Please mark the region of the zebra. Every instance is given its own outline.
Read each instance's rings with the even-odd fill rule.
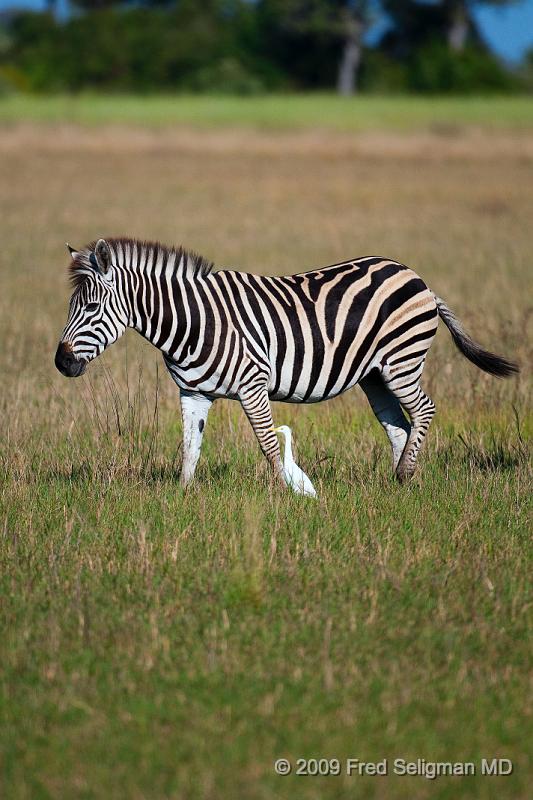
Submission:
[[[127,238],[100,239],[77,251],[69,246],[72,293],[67,321],[55,355],[55,366],[66,377],[82,376],[88,364],[131,327],[160,350],[171,377],[179,388],[183,428],[183,455],[180,482],[185,487],[193,480],[210,406],[218,397],[239,400],[275,476],[283,483],[283,469],[269,401],[312,403],[330,399],[359,384],[390,441],[394,474],[401,483],[413,475],[419,452],[435,412],[435,405],[419,385],[425,360],[441,317],[460,352],[481,370],[503,378],[518,372],[517,364],[483,349],[471,339],[449,307],[409,267],[385,257],[363,257],[288,276],[265,276],[239,271],[213,269],[213,264],[190,250]]]

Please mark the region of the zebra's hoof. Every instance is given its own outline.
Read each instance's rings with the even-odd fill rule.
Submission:
[[[414,472],[414,468],[404,467],[400,465],[396,471],[396,477],[399,483],[403,484],[409,481],[413,476]]]

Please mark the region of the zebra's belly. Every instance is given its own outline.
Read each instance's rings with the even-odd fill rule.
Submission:
[[[280,391],[275,393],[268,393],[271,400],[279,402],[294,403],[296,404],[300,403],[304,403],[308,404],[321,402],[332,398],[338,395],[340,393],[314,393],[308,396],[301,393],[295,393],[288,395]]]
[[[363,373],[355,375],[351,381],[341,388],[334,385],[329,388],[325,381],[318,382],[310,391],[308,386],[298,386],[294,389],[289,385],[282,382],[278,389],[269,390],[269,396],[271,400],[280,402],[295,403],[316,403],[331,399],[338,396],[356,385],[367,372],[374,366],[370,365]]]

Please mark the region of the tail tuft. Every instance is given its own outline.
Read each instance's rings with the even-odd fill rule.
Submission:
[[[517,364],[482,348],[464,331],[460,322],[455,315],[441,298],[434,295],[439,315],[449,330],[456,346],[465,357],[482,370],[497,377],[505,378],[520,372]]]

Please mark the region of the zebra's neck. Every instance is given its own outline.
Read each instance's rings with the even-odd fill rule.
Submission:
[[[130,325],[165,354],[179,362],[187,354],[190,344],[198,341],[200,334],[200,316],[195,311],[201,303],[201,282],[209,273],[211,265],[199,256],[181,249],[168,249],[157,244],[121,241],[116,243],[117,259],[124,282],[125,301],[129,311]]]

